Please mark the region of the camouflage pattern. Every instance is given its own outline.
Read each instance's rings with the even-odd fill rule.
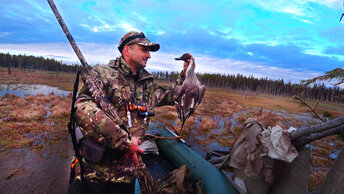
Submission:
[[[178,76],[177,80],[176,81],[176,85],[182,85],[183,81],[185,80],[186,76],[183,72],[182,70],[181,72]]]
[[[119,127],[119,123],[117,123],[101,110],[84,85],[79,92],[76,103],[76,123],[80,126],[82,131],[87,138],[90,138],[100,145],[104,146],[107,150],[105,159],[98,163],[93,163],[84,159],[86,170],[85,177],[87,181],[118,182],[131,182],[135,174],[135,165],[133,160],[123,157],[129,146],[131,136],[143,137],[149,121],[149,118],[143,118],[138,116],[138,111],[135,110],[131,111],[132,128],[130,128],[130,134]],[[130,102],[139,105],[146,106],[148,112],[152,112],[154,107],[158,106],[174,104],[172,96],[173,91],[172,88],[159,86],[153,82],[153,76],[144,69],[141,69],[136,76],[132,75],[129,65],[125,62],[123,58],[118,58],[115,60],[111,60],[108,66],[95,66],[92,71],[100,77],[103,82],[104,91],[107,98],[114,107],[123,123],[128,126],[127,110]],[[180,80],[176,82],[183,83]]]

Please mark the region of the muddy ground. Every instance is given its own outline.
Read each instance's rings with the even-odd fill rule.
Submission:
[[[0,162],[1,160],[0,169],[0,193],[4,194],[9,193],[67,193],[69,176],[70,171],[69,166],[73,154],[69,137],[67,132],[49,133],[50,138],[54,138],[55,140],[47,142],[40,142],[44,145],[38,149],[24,148],[2,149],[0,153]]]
[[[6,95],[0,99],[0,193],[66,193],[68,187],[69,173],[69,167],[73,154],[70,138],[67,127],[71,98],[52,95],[28,96],[21,98],[11,95]],[[286,129],[291,126],[298,127],[320,123],[308,113],[296,114],[283,111],[257,108],[248,109],[238,102],[233,101],[232,105],[226,107],[228,114],[217,112],[200,113],[204,107],[199,110],[188,120],[184,129],[181,133],[184,139],[191,143],[193,149],[204,157],[207,150],[230,150],[241,133],[241,124],[249,117],[256,117],[263,121],[264,125],[279,125]],[[343,145],[343,139],[336,135],[309,144],[313,152],[312,157],[313,170],[310,179],[309,191],[315,191],[322,181],[337,156],[339,150]],[[180,123],[173,107],[164,107],[156,109],[157,117],[151,121],[179,130]]]
[[[67,130],[67,125],[71,100],[69,96],[65,97],[57,96],[53,94],[48,95],[26,96],[22,98],[12,95],[6,95],[0,98],[0,193],[4,194],[9,193],[66,193],[68,187],[69,171],[69,167],[73,154],[70,138],[69,134]]]

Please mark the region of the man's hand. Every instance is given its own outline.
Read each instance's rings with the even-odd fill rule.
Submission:
[[[184,62],[183,74],[186,75],[186,72],[188,67],[190,63],[190,59],[189,58],[187,62]],[[191,57],[191,61],[192,59],[195,63],[195,59],[190,53]]]
[[[139,144],[141,144],[141,140],[140,140],[136,137],[132,137],[130,145],[128,150],[126,154],[125,154],[127,158],[133,158],[134,161],[137,167],[139,164],[138,158],[137,156],[137,152],[141,153],[142,155],[144,151],[139,147]]]

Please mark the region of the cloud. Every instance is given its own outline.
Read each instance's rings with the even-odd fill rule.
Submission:
[[[319,72],[313,71],[302,71],[302,72],[288,68],[272,66],[262,62],[254,62],[242,60],[230,59],[223,59],[198,53],[194,53],[196,60],[196,72],[205,73],[236,74],[242,74],[248,76],[252,75],[256,77],[266,77],[276,79],[283,79],[286,81],[290,80],[297,83],[299,80],[313,77],[315,75],[319,75]],[[43,56],[49,58],[54,58],[57,60],[62,60],[69,63],[79,63],[77,58],[73,51],[68,44],[58,43],[43,43],[41,44],[0,44],[0,52],[16,54],[23,54],[39,56]],[[112,60],[121,54],[111,45],[104,44],[84,43],[80,43],[79,46],[89,64],[107,64],[111,58]],[[180,71],[182,68],[182,64],[180,61],[176,61],[173,59],[182,53],[151,52],[152,58],[148,61],[147,69],[151,71]]]
[[[263,6],[266,9],[271,11],[280,12],[286,13],[294,15],[301,16],[307,15],[308,12],[305,6],[305,5],[304,1],[296,0],[287,0],[289,1],[283,0],[278,0],[270,1],[258,0],[258,1],[262,7]]]
[[[316,3],[320,5],[327,6],[328,8],[335,9],[340,9],[343,3],[342,0],[277,0],[271,1],[257,0],[258,3],[266,9],[272,11],[288,13],[293,15],[302,16],[310,16],[314,15],[311,13],[315,10],[312,7],[312,3]]]
[[[87,24],[80,24],[81,26],[86,28],[93,32],[108,32],[115,31],[119,29],[125,31],[141,31],[136,28],[136,27],[129,23],[121,22],[123,23],[121,23],[117,25],[113,25],[105,24],[101,26],[97,26],[93,25],[92,26]]]
[[[49,58],[54,58],[57,60],[62,60],[68,63],[80,63],[76,55],[70,45],[66,43],[37,43],[35,44],[0,44],[0,52],[16,54],[22,54],[38,56],[43,56]],[[99,44],[87,43],[79,43],[79,47],[87,61],[91,64],[106,64],[109,60],[114,58],[115,55],[114,51],[114,47],[110,45]],[[117,50],[116,54],[120,54]]]
[[[342,9],[343,1],[341,0],[309,0],[309,2],[313,2],[325,5],[329,7],[329,8],[336,9]]]
[[[296,47],[290,46],[279,46],[277,47],[272,47],[268,48],[260,47],[256,47],[256,53],[258,53],[258,56],[266,56],[262,60],[266,62],[267,64],[279,67],[284,68],[288,67],[297,71],[312,71],[321,72],[326,71],[330,68],[334,68],[340,66],[341,66],[341,61],[335,58],[330,57],[326,55],[314,55],[302,52],[304,51]],[[262,52],[258,50],[263,49]]]
[[[151,65],[147,67],[152,70],[177,70],[180,66],[173,58],[185,52],[190,52],[197,56],[199,71],[253,74],[259,76],[287,76],[284,71],[300,76],[297,72],[323,72],[342,65],[343,58],[341,52],[343,46],[344,38],[341,34],[344,26],[337,21],[342,13],[342,2],[338,0],[283,0],[268,1],[262,0],[216,1],[212,2],[191,0],[192,1],[177,0],[172,2],[168,1],[115,1],[109,0],[99,1],[85,0],[80,2],[63,0],[55,1],[60,12],[87,59],[91,63],[104,63],[118,55],[116,47],[120,39],[126,32],[134,30],[143,31],[151,41],[160,43],[161,47],[160,53],[152,53]],[[10,0],[0,5],[1,16],[0,33],[1,51],[6,52],[23,53],[47,56],[73,62],[78,61],[47,3],[40,0]],[[208,64],[214,64],[214,68],[209,68]]]
[[[13,33],[7,32],[0,32],[0,37],[3,37],[11,35]]]

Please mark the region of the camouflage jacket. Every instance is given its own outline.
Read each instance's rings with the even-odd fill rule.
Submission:
[[[130,136],[143,137],[145,133],[145,130],[148,125],[149,119],[138,116],[138,111],[134,110],[130,111],[130,117],[132,121],[132,127],[130,129],[130,135],[125,130],[115,130],[118,123],[108,118],[97,106],[84,85],[79,92],[76,103],[76,122],[86,137],[91,139],[98,144],[106,148],[108,154],[107,159],[96,163],[91,162],[83,158],[83,160],[87,168],[85,178],[90,181],[115,182],[130,182],[133,180],[135,167],[133,160],[123,156],[127,150],[130,144]],[[172,88],[159,86],[153,82],[153,76],[144,69],[141,69],[136,76],[133,76],[130,68],[123,58],[118,58],[115,60],[111,60],[108,66],[96,66],[92,69],[101,79],[104,83],[106,95],[109,100],[114,106],[124,123],[128,126],[128,118],[127,114],[129,107],[129,103],[145,106],[148,112],[152,112],[154,107],[165,105],[173,105],[172,92]],[[183,81],[181,75],[176,82],[179,86]]]

